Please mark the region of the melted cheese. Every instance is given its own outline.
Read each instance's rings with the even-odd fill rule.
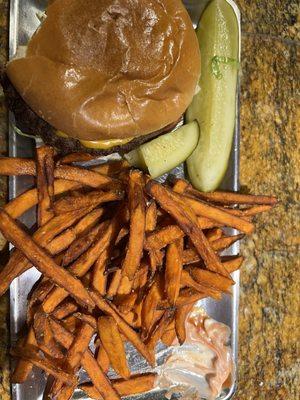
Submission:
[[[133,138],[129,137],[131,138],[121,139],[117,139],[101,140],[95,141],[83,140],[79,140],[80,142],[84,147],[96,149],[102,149],[104,150],[109,149],[113,147],[123,145],[131,141]],[[56,131],[57,135],[68,139],[68,135],[61,131]]]

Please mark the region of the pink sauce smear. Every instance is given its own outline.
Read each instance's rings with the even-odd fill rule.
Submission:
[[[232,353],[231,349],[228,345],[231,332],[229,327],[212,319],[199,307],[195,307],[188,316],[186,323],[187,338],[183,346],[177,346],[178,343],[174,343],[174,349],[161,368],[158,375],[157,384],[159,388],[168,390],[168,398],[174,393],[180,393],[183,399],[191,399],[198,398],[212,400],[219,396],[226,383],[230,382],[231,375],[233,368]]]

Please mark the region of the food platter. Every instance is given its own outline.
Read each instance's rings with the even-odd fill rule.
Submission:
[[[231,346],[233,355],[234,367],[231,386],[222,393],[219,399],[228,399],[232,397],[236,387],[238,319],[239,274],[237,270],[233,277],[236,283],[233,288],[232,295],[227,295],[219,302],[209,299],[201,300],[201,305],[211,317],[229,326],[231,330]],[[32,0],[28,1],[12,0],[10,12],[10,59],[14,56],[20,46],[24,46],[39,24],[39,16],[45,8],[47,1]],[[31,269],[14,281],[11,286],[10,293],[11,343],[15,343],[17,334],[23,327],[26,315],[26,303],[28,294],[39,275],[35,269]],[[239,117],[238,96],[237,92],[236,122],[234,138],[230,160],[227,172],[221,186],[225,190],[235,191],[239,190]],[[21,385],[12,385],[12,395],[14,400],[30,400],[41,399],[45,382],[44,375],[35,369],[29,380]],[[9,157],[33,157],[35,146],[40,144],[31,138],[18,135],[13,128],[13,117],[10,121],[9,144]],[[9,195],[12,199],[33,185],[33,180],[29,177],[11,177],[9,184]],[[195,25],[197,21],[208,0],[186,0],[185,4]],[[129,352],[130,366],[134,372],[144,372],[146,367],[141,363],[132,348]],[[147,394],[135,396],[136,399],[162,399],[164,394],[160,391],[154,390]],[[35,222],[35,212],[32,210],[23,216],[22,222],[30,228]],[[184,176],[184,170],[182,166],[172,170],[171,174],[178,176]],[[237,243],[225,254],[230,255],[238,254],[239,249]],[[234,2],[227,1],[234,7],[240,27],[240,14]],[[86,399],[82,392],[75,393],[75,398]]]

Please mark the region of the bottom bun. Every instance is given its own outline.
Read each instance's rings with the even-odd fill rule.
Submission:
[[[143,135],[135,138],[125,144],[112,147],[108,149],[97,149],[85,147],[79,140],[69,137],[67,138],[56,135],[56,129],[47,122],[41,118],[30,108],[17,91],[10,81],[6,74],[1,75],[1,82],[5,96],[6,103],[10,111],[14,114],[16,127],[26,134],[43,138],[44,143],[52,146],[56,148],[60,154],[66,154],[74,152],[84,152],[98,156],[111,154],[116,152],[122,154],[126,153],[146,142],[160,135],[171,131],[175,128],[179,121],[177,121],[159,130],[146,135]]]

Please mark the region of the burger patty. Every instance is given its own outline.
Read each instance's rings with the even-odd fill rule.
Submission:
[[[61,137],[56,134],[56,129],[40,117],[30,108],[17,91],[10,81],[7,75],[5,73],[1,75],[1,82],[5,96],[6,103],[9,109],[15,115],[15,124],[23,133],[43,138],[44,143],[52,146],[56,148],[61,155],[76,152],[86,152],[97,156],[106,155],[117,152],[118,153],[123,154],[128,152],[142,144],[164,133],[167,133],[175,128],[179,121],[177,121],[159,130],[146,135],[139,136],[133,139],[129,142],[123,145],[115,146],[108,149],[95,149],[84,147],[79,140],[70,137],[68,138]]]

